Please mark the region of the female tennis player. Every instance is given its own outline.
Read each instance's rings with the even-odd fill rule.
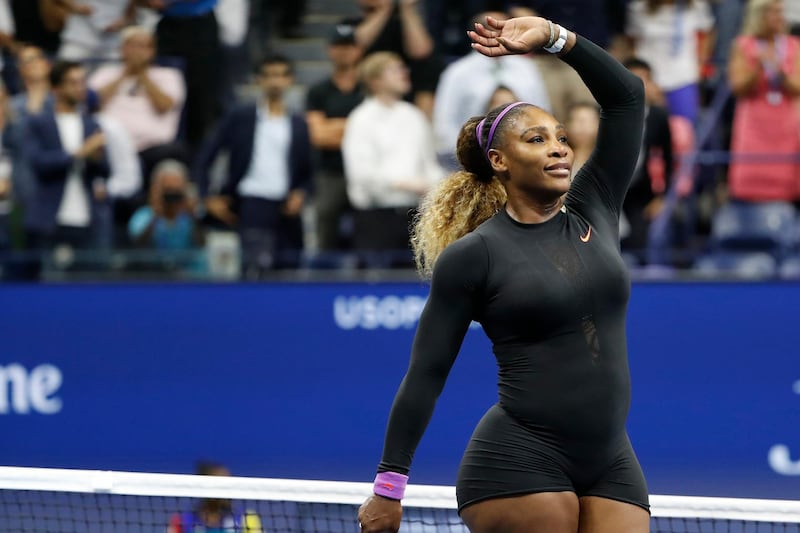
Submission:
[[[492,342],[499,370],[499,402],[488,410],[475,430],[462,459],[456,484],[459,513],[471,533],[637,533],[649,531],[649,504],[645,479],[624,428],[631,399],[625,328],[630,281],[619,251],[618,225],[622,203],[641,148],[645,97],[641,81],[597,45],[540,17],[525,17],[502,21],[491,18],[470,33],[474,49],[490,57],[543,49],[556,54],[579,73],[603,110],[595,151],[569,184],[573,157],[564,127],[540,107],[518,102],[495,108],[487,116],[470,119],[461,130],[456,151],[463,169],[447,178],[423,201],[412,239],[420,271],[432,275],[430,294],[416,332],[408,371],[394,399],[373,495],[359,508],[361,533],[398,532],[401,519],[401,502],[412,458],[472,319],[479,322]]]

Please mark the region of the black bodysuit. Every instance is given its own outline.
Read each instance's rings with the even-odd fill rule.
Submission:
[[[447,247],[436,263],[429,297],[415,337],[409,369],[395,399],[390,416],[380,471],[408,472],[414,452],[428,422],[471,320],[478,321],[492,342],[498,366],[499,402],[486,413],[474,432],[461,463],[457,483],[458,508],[489,498],[547,491],[573,491],[579,496],[596,495],[648,507],[647,488],[625,430],[630,394],[625,327],[630,281],[619,252],[618,221],[624,196],[640,150],[643,126],[644,96],[641,81],[592,43],[579,37],[576,45],[561,58],[580,74],[602,108],[597,148],[573,181],[562,210],[543,224],[524,224],[514,221],[503,209],[473,232]]]

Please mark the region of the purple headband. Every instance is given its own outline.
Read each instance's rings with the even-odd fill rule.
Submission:
[[[518,106],[527,103],[525,102],[519,101],[507,105],[498,115],[493,122],[488,135],[487,141],[485,147],[482,141],[482,133],[486,118],[482,119],[477,125],[476,132],[478,143],[481,149],[483,149],[486,156],[488,157],[488,152],[491,147],[496,129],[504,117],[509,111]]]

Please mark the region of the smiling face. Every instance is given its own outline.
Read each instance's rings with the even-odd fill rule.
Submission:
[[[502,129],[497,136],[489,153],[489,158],[496,175],[504,181],[510,195],[516,190],[541,202],[554,200],[568,191],[574,154],[567,141],[566,128],[547,112],[534,106],[526,106],[515,109],[502,119]]]

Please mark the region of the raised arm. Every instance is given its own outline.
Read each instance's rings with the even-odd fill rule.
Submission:
[[[577,71],[601,107],[601,116],[596,146],[587,162],[576,177],[573,188],[577,200],[597,205],[598,201],[613,209],[618,217],[641,150],[644,127],[645,94],[642,81],[601,48],[588,40],[578,37],[576,45],[561,58]],[[599,198],[579,197],[595,188],[605,197]]]
[[[485,245],[477,234],[471,234],[447,248],[438,259],[434,271],[429,297],[421,316],[413,344],[409,367],[396,395],[389,416],[383,453],[378,472],[402,477],[408,474],[414,453],[432,415],[435,405],[458,353],[470,323],[474,317],[478,296],[486,276],[487,260]],[[400,492],[390,492],[395,498],[376,495],[361,507],[359,517],[363,532],[397,531],[400,521]],[[396,491],[401,487],[395,486],[390,489]]]
[[[618,215],[641,149],[644,121],[645,96],[642,82],[604,50],[590,41],[568,30],[566,42],[558,53],[559,57],[577,71],[602,109],[597,145],[589,160],[576,177],[573,194],[580,196],[595,188],[602,196],[600,200]],[[559,27],[540,17],[524,17],[502,21],[488,17],[486,26],[477,23],[475,31],[469,32],[473,48],[487,56],[495,56],[524,53],[543,48],[553,41]],[[578,201],[597,202],[587,197]]]

